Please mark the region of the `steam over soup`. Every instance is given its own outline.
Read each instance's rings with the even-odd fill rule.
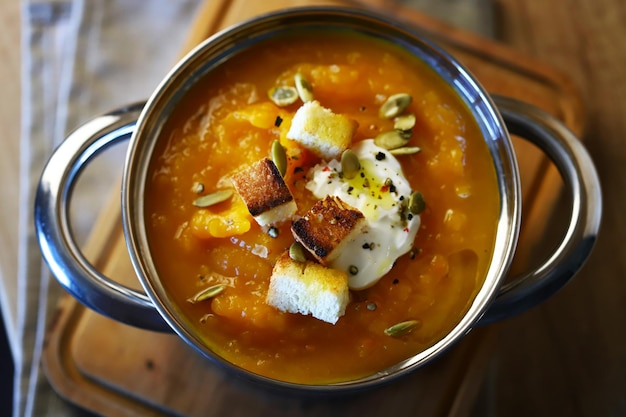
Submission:
[[[268,40],[229,59],[197,83],[183,98],[164,128],[152,160],[145,199],[148,240],[158,275],[172,298],[208,347],[234,364],[261,375],[297,383],[316,384],[336,382],[367,376],[397,363],[433,345],[460,321],[481,286],[493,251],[499,205],[496,177],[490,154],[473,117],[451,88],[423,63],[395,46],[343,31]],[[268,297],[271,284],[280,292]]]

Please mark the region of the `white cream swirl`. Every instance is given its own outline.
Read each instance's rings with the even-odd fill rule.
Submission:
[[[392,268],[397,258],[411,250],[420,224],[420,216],[408,213],[407,205],[412,189],[403,173],[399,161],[388,151],[375,145],[373,140],[367,139],[357,143],[351,148],[359,158],[362,170],[352,179],[342,178],[340,161],[334,160],[316,165],[308,175],[309,180],[306,186],[316,197],[321,199],[328,195],[336,196],[348,204],[360,210],[368,222],[367,232],[359,235],[354,241],[346,243],[344,250],[329,266],[346,271],[349,277],[349,287],[354,290],[360,290],[373,285]]]

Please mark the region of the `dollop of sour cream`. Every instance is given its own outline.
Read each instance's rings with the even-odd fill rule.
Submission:
[[[362,212],[368,224],[367,231],[357,236],[355,240],[346,243],[342,252],[329,266],[346,271],[349,278],[349,287],[354,290],[364,289],[373,285],[392,268],[397,258],[411,250],[420,224],[420,215],[410,214],[407,207],[412,190],[397,159],[386,150],[377,146],[371,138],[357,143],[350,149],[358,156],[361,168],[354,178],[348,179],[341,174],[341,163],[335,159],[317,165],[310,170],[306,186],[316,197],[321,199],[328,195],[335,196]]]

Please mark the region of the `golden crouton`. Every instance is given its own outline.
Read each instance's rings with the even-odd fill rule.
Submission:
[[[232,177],[233,185],[245,203],[250,213],[260,226],[272,225],[290,218],[295,214],[297,207],[292,195],[277,167],[270,159],[264,158]]]
[[[345,272],[328,268],[312,261],[301,262],[292,260],[286,252],[278,260],[274,266],[266,301],[270,305],[284,312],[309,314],[318,319],[334,324],[344,315],[349,299],[348,278]]]
[[[361,211],[347,204],[337,197],[327,195],[326,198],[315,203],[307,213],[293,223],[291,229],[295,239],[303,245],[320,263],[327,265],[335,259],[341,252],[343,245],[352,241],[360,234],[364,232],[367,226],[367,222]]]
[[[321,106],[319,102],[315,101],[311,101],[302,105],[297,111],[294,116],[289,130],[287,134],[287,138],[294,140],[320,157],[327,159],[337,158],[346,149],[350,146],[354,134],[358,126],[357,122],[342,115],[333,113],[332,111]]]

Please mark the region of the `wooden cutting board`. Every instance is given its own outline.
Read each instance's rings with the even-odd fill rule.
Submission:
[[[265,391],[238,380],[216,368],[175,336],[144,331],[115,322],[90,311],[68,296],[60,300],[57,313],[49,326],[43,360],[49,380],[60,395],[79,406],[104,416],[121,417],[178,415],[183,416],[364,416],[467,416],[479,389],[497,332],[497,326],[476,329],[461,342],[433,364],[383,388],[343,398],[302,398]],[[580,98],[567,79],[536,61],[491,41],[434,20],[410,9],[387,5],[383,12],[406,22],[446,49],[466,65],[491,92],[515,97],[537,105],[564,121],[576,133],[582,135],[585,119]],[[524,224],[515,269],[526,268],[561,187],[559,175],[543,155],[532,146],[516,139],[515,144],[523,180]],[[381,1],[247,0],[210,0],[201,8],[186,45],[184,53],[216,31],[239,21],[268,11],[294,6],[325,4],[377,8]],[[139,287],[127,254],[121,227],[119,202],[117,193],[98,219],[85,250],[86,257],[105,274],[130,286]]]

